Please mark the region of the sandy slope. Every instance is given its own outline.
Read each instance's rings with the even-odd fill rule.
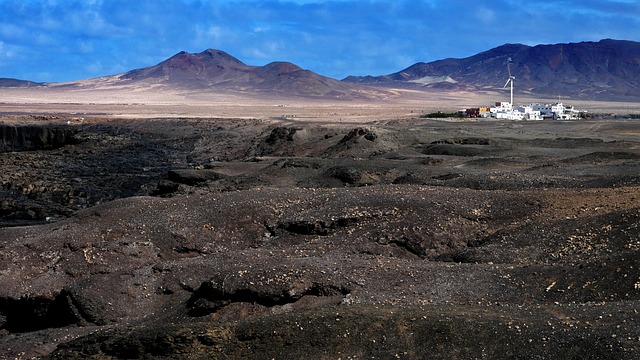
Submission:
[[[398,116],[412,116],[423,112],[452,111],[468,107],[491,105],[496,101],[507,100],[505,91],[464,93],[446,92],[424,92],[398,89],[392,91],[395,95],[383,99],[373,98],[369,101],[343,99],[258,97],[254,94],[242,93],[191,92],[187,90],[170,89],[163,85],[107,87],[93,80],[82,87],[68,87],[63,84],[48,87],[26,88],[0,88],[0,113],[6,114],[25,113],[52,114],[69,114],[81,116],[140,117],[215,117],[236,118],[247,117],[262,118],[285,117],[333,122],[348,121],[367,121]],[[568,99],[562,99],[566,103],[591,112],[628,114],[640,112],[638,103],[572,101]],[[552,102],[558,100],[521,97],[517,102]]]

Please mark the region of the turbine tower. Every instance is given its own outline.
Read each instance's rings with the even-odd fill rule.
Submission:
[[[515,78],[511,73],[510,66],[513,62],[510,56],[508,59],[507,65],[509,76],[509,77],[505,84],[503,88],[506,88],[510,83],[510,102],[512,108],[513,106],[513,94],[514,82]]]

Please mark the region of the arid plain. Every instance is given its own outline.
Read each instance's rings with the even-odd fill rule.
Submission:
[[[471,359],[478,358],[638,359],[640,351],[640,123],[626,115],[640,115],[639,103],[562,100],[595,115],[583,120],[512,121],[479,119],[425,118],[423,114],[491,104],[504,98],[505,92],[425,92],[402,89],[371,92],[366,100],[251,96],[240,92],[223,94],[129,87],[104,89],[94,82],[85,87],[4,88],[0,92],[0,121],[3,128],[0,223],[0,357],[68,359],[343,358]],[[518,102],[557,100],[522,97]]]

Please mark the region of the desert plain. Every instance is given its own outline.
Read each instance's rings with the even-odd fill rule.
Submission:
[[[390,90],[371,95],[368,100],[290,98],[143,89],[80,90],[60,88],[13,88],[0,91],[0,123],[2,127],[0,227],[0,357],[10,359],[243,359],[373,359],[637,359],[640,354],[640,131],[639,103],[562,100],[592,114],[589,118],[567,121],[518,121],[459,118],[427,118],[426,114],[500,102],[505,93]]]

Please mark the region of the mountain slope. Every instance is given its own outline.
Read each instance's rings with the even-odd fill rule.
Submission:
[[[640,42],[607,39],[593,42],[529,46],[521,44],[506,44],[466,58],[458,59],[451,58],[427,63],[421,62],[395,73],[381,76],[348,77],[340,81],[320,75],[288,62],[275,62],[262,66],[250,66],[223,51],[210,49],[197,53],[181,52],[155,65],[116,75],[65,83],[38,83],[21,80],[0,78],[0,87],[17,87],[40,86],[88,90],[93,89],[111,89],[133,87],[137,91],[143,90],[184,89],[201,92],[232,92],[258,96],[315,97],[338,99],[378,99],[392,97],[398,94],[392,88],[433,89],[441,91],[476,90],[500,90],[508,77],[507,67],[508,59],[512,59],[511,71],[515,78],[515,94],[558,96],[587,99],[636,101],[640,96]]]
[[[388,91],[347,83],[319,75],[289,62],[275,62],[262,66],[251,66],[220,50],[209,49],[202,52],[193,54],[183,51],[156,65],[131,71],[114,77],[114,84],[162,84],[173,87],[197,90],[212,90],[235,91],[265,95],[278,95],[312,97],[353,98],[371,98],[390,95]]]
[[[517,92],[544,95],[599,99],[628,99],[640,96],[640,43],[608,39],[597,42],[587,42],[563,44],[529,46],[520,44],[507,44],[464,59],[448,59],[425,63],[417,63],[399,72],[382,76],[357,77],[351,76],[342,81],[352,83],[383,86],[401,86],[436,88],[465,88],[470,89],[493,88],[501,88],[508,78],[507,63],[510,57],[513,62],[511,69],[516,78],[515,87]]]
[[[142,81],[147,80],[164,81],[169,83],[180,84],[187,86],[205,86],[215,83],[222,83],[231,79],[241,78],[243,74],[248,73],[251,67],[245,64],[223,51],[209,49],[200,53],[194,54],[188,53],[183,51],[156,65],[130,71],[120,76],[120,80]]]
[[[10,78],[0,78],[0,87],[23,87],[42,86],[45,84],[41,83],[26,80],[22,80]]]

